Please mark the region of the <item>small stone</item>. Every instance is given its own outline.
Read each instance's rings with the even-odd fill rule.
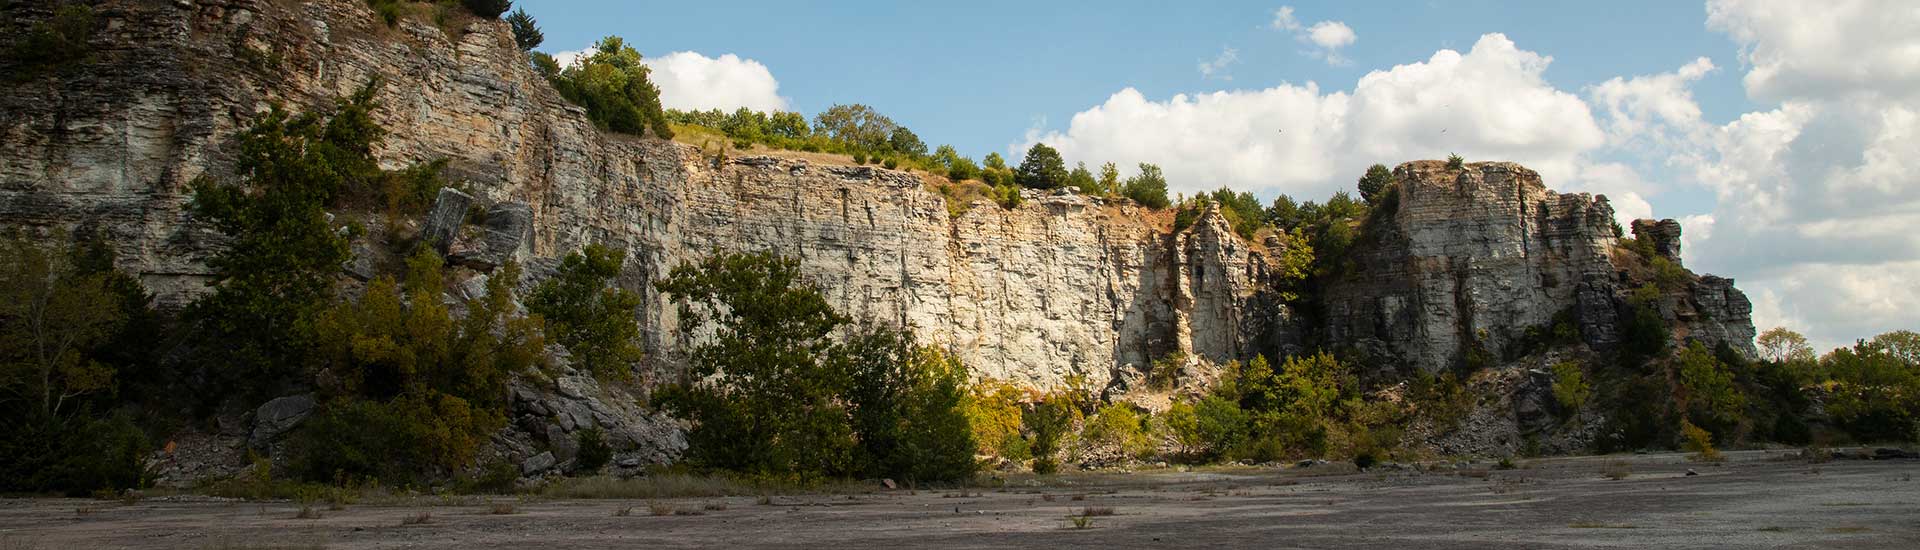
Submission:
[[[888,489],[897,489],[897,485],[895,481],[889,478],[881,479],[881,485]]]
[[[1689,469],[1685,471],[1685,476],[1696,476],[1700,474],[1693,469]]]

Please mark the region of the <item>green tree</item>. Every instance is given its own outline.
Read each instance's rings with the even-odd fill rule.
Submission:
[[[1913,441],[1920,436],[1920,379],[1920,362],[1915,361],[1914,332],[1900,331],[1881,335],[1871,340],[1858,342],[1852,348],[1837,348],[1821,359],[1821,366],[1831,377],[1832,390],[1826,406],[1827,413],[1858,441]]]
[[[1167,195],[1167,183],[1160,168],[1156,165],[1143,163],[1139,167],[1139,173],[1127,179],[1122,190],[1122,194],[1136,203],[1152,209],[1162,209],[1171,205]]]
[[[1812,363],[1815,359],[1815,353],[1805,336],[1784,327],[1775,327],[1760,334],[1756,340],[1762,359],[1775,363],[1785,364],[1790,363]]]
[[[1393,174],[1387,167],[1381,164],[1375,164],[1370,166],[1364,175],[1359,179],[1357,186],[1363,200],[1370,205],[1375,204],[1382,198],[1385,191],[1393,182]]]
[[[1167,426],[1175,441],[1187,455],[1206,460],[1217,458],[1227,451],[1240,446],[1246,437],[1250,418],[1237,402],[1225,396],[1215,393],[1203,397],[1196,402],[1178,402],[1165,414]]]
[[[90,395],[114,391],[116,369],[92,357],[93,349],[110,341],[126,320],[105,274],[82,272],[62,234],[56,234],[49,240],[57,246],[44,246],[13,235],[0,241],[0,390],[6,391],[0,402],[12,405],[26,403],[27,407],[9,407],[43,417],[67,416]]]
[[[544,43],[544,32],[539,28],[537,20],[523,9],[516,9],[506,18],[517,45],[523,51],[531,51]]]
[[[1464,159],[1460,156],[1456,154],[1450,154],[1446,162],[1447,168],[1451,170],[1459,170],[1464,169]]]
[[[845,143],[859,151],[876,152],[889,150],[896,130],[901,126],[867,105],[861,104],[842,105],[836,104],[815,116],[814,133],[828,136],[832,139]]]
[[[1027,456],[1025,442],[1021,437],[1023,407],[1021,403],[1024,393],[1020,388],[1012,384],[995,380],[983,380],[970,388],[963,409],[973,433],[972,438],[977,444],[982,454],[995,455],[1014,460],[1021,460]]]
[[[660,139],[671,139],[673,135],[662,108],[659,89],[650,80],[649,69],[642,61],[642,55],[616,36],[609,36],[598,42],[593,50],[574,64],[561,70],[558,77],[550,80],[563,97],[587,110],[589,118],[599,126],[618,132],[640,135],[649,130]]]
[[[965,368],[956,358],[938,349],[918,345],[911,332],[876,326],[866,326],[856,330],[843,346],[836,348],[836,360],[845,361],[850,385],[842,392],[851,407],[852,424],[860,445],[856,463],[863,475],[895,477],[911,481],[938,481],[964,479],[975,473],[974,453],[978,448],[964,407],[967,393]]]
[[[984,166],[989,169],[994,169],[999,170],[1008,168],[1003,157],[998,152],[990,153],[984,158]]]
[[[1575,362],[1563,362],[1554,365],[1552,369],[1554,380],[1552,390],[1558,404],[1566,411],[1577,412],[1587,402],[1593,390],[1587,381],[1579,364]]]
[[[612,284],[623,268],[626,252],[595,243],[567,256],[555,276],[541,283],[527,300],[527,309],[545,319],[548,333],[567,348],[574,363],[604,379],[624,381],[631,379],[634,368],[642,357],[636,316],[642,300],[639,294]]]
[[[1023,414],[1023,426],[1029,435],[1028,446],[1033,457],[1032,470],[1039,474],[1052,474],[1059,470],[1059,455],[1065,438],[1080,414],[1069,398],[1059,394],[1053,394],[1036,404]]]
[[[1680,384],[1680,396],[1694,422],[1716,428],[1722,433],[1730,433],[1729,428],[1738,424],[1745,417],[1747,398],[1735,381],[1734,373],[1700,342],[1694,341],[1680,353],[1678,360],[1678,377]]]
[[[1086,166],[1082,161],[1068,174],[1067,185],[1074,188],[1082,194],[1096,196],[1104,193],[1104,188],[1100,186],[1091,171]]]
[[[927,148],[924,142],[914,132],[903,126],[893,128],[889,138],[889,148],[895,152],[914,157],[926,156]]]
[[[1108,195],[1119,195],[1121,192],[1121,183],[1119,171],[1114,163],[1108,162],[1101,165],[1096,184],[1099,189],[1101,194]]]
[[[1055,189],[1067,184],[1069,173],[1059,152],[1043,143],[1036,143],[1031,147],[1015,172],[1015,181],[1024,187],[1040,189]]]
[[[1148,424],[1148,417],[1128,404],[1115,402],[1102,406],[1094,416],[1088,420],[1080,435],[1080,443],[1084,448],[1117,450],[1126,457],[1145,457],[1155,450]]]

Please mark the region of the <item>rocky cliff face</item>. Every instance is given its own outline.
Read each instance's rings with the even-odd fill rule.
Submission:
[[[102,1],[95,57],[76,72],[11,88],[0,99],[0,219],[13,226],[98,226],[119,243],[123,267],[140,274],[166,305],[184,303],[204,289],[204,258],[219,242],[184,213],[186,185],[196,176],[222,177],[230,163],[232,133],[277,102],[296,110],[321,106],[377,77],[385,80],[378,117],[390,133],[378,155],[389,168],[448,158],[448,173],[483,206],[523,208],[532,233],[511,255],[536,264],[595,241],[625,247],[631,256],[623,284],[647,292],[651,305],[641,317],[653,356],[670,362],[683,347],[674,313],[646,284],[676,264],[725,250],[771,250],[802,259],[808,272],[845,312],[918,327],[926,339],[954,347],[980,374],[1048,387],[1076,374],[1102,385],[1116,366],[1141,366],[1174,350],[1223,361],[1271,347],[1285,337],[1286,315],[1266,297],[1266,255],[1234,236],[1217,216],[1175,235],[1138,207],[1073,196],[1032,196],[1026,207],[1010,211],[982,202],[956,218],[917,175],[873,168],[826,165],[791,158],[751,157],[716,162],[689,145],[601,133],[530,70],[501,22],[468,20],[446,29],[412,18],[390,29],[359,1],[186,0],[175,2]],[[17,32],[50,11],[51,2],[16,4],[7,19]]]
[[[1618,248],[1620,240],[1607,199],[1586,194],[1559,194],[1547,189],[1536,172],[1509,162],[1470,163],[1456,170],[1439,161],[1416,161],[1396,167],[1397,203],[1371,221],[1354,255],[1355,271],[1333,283],[1327,294],[1322,329],[1328,341],[1429,372],[1454,366],[1488,367],[1533,351],[1558,328],[1575,330],[1589,347],[1605,352],[1619,343],[1621,315],[1627,314],[1629,291],[1649,283],[1644,259]],[[1726,278],[1689,276],[1688,288],[1669,292],[1660,306],[1667,320],[1676,324],[1676,337],[1699,338],[1714,346],[1723,342],[1752,355],[1751,304]],[[1632,225],[1651,240],[1657,256],[1678,262],[1680,228],[1676,222],[1643,220]]]

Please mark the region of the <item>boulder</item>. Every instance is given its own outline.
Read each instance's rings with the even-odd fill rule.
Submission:
[[[262,405],[255,411],[252,429],[249,438],[249,444],[257,448],[265,447],[295,427],[311,414],[317,403],[312,395],[295,395],[276,398]]]
[[[531,233],[533,225],[533,210],[528,204],[516,202],[502,202],[487,209],[484,230],[474,239],[459,239],[451,249],[450,256],[454,262],[479,270],[489,270],[521,256],[523,244]]]
[[[473,200],[471,195],[449,187],[442,187],[439,192],[426,219],[420,235],[421,241],[429,244],[442,254],[446,254],[454,238],[464,223]]]
[[[557,460],[552,452],[544,452],[529,458],[523,462],[522,467],[523,475],[529,476],[546,471],[552,468],[557,464]]]

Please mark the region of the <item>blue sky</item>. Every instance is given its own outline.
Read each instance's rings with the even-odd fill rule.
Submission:
[[[1682,220],[1689,268],[1737,278],[1753,300],[1756,325],[1800,329],[1824,349],[1890,330],[1920,328],[1920,226],[1920,18],[1920,3],[1909,0],[1756,0],[1237,2],[780,2],[764,1],[636,3],[601,0],[521,0],[546,29],[548,53],[583,49],[602,36],[618,34],[648,56],[668,106],[784,108],[811,115],[835,103],[868,103],[918,132],[929,144],[953,144],[968,156],[1024,151],[1031,143],[1048,142],[1072,161],[1160,164],[1174,190],[1188,193],[1228,186],[1269,198],[1281,192],[1312,200],[1349,187],[1367,165],[1460,154],[1471,160],[1514,160],[1535,169],[1558,191],[1606,194],[1621,219],[1656,217]]]

